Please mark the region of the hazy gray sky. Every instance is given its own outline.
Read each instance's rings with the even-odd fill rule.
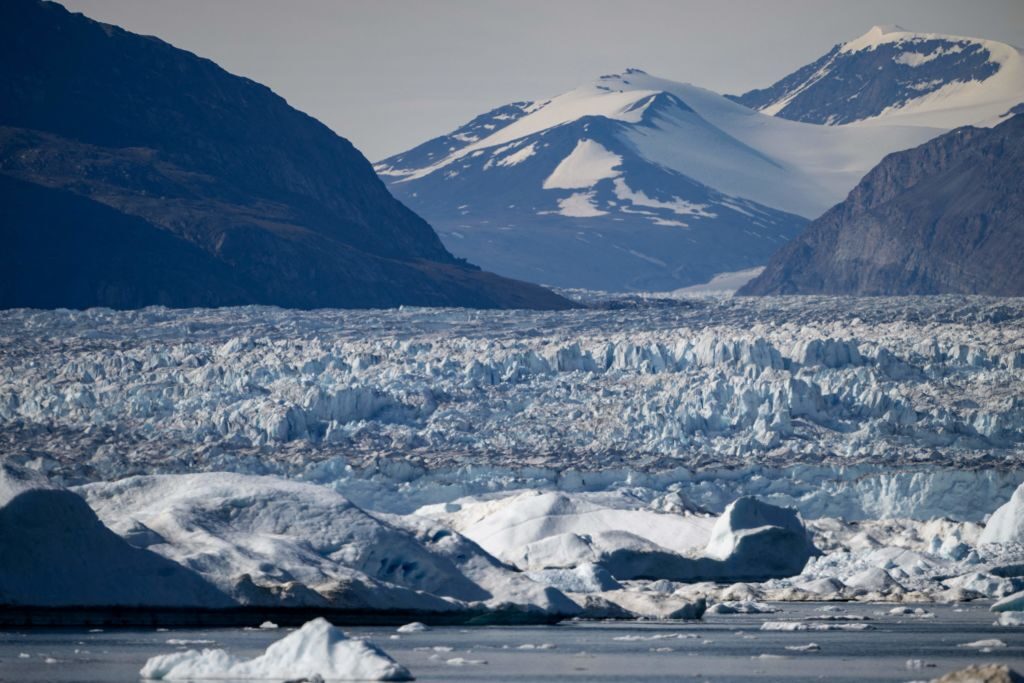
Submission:
[[[68,8],[139,33],[150,34],[211,59],[229,71],[260,81],[352,142],[374,161],[450,130],[485,110],[511,101],[547,98],[606,73],[637,67],[666,78],[693,83],[722,92],[740,92],[765,85],[826,52],[833,44],[858,36],[875,24],[898,24],[910,30],[984,37],[1024,46],[1024,0],[419,0],[60,0]]]

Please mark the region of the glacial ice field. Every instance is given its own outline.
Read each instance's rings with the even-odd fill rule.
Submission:
[[[559,312],[434,309],[288,311],[274,308],[14,311],[0,312],[0,532],[0,552],[20,551],[0,571],[0,603],[133,604],[150,592],[147,576],[174,576],[166,591],[183,604],[308,606],[445,613],[517,609],[562,616],[687,619],[710,614],[760,613],[771,600],[853,600],[916,603],[993,600],[1001,628],[1024,622],[1024,453],[1024,300],[975,297],[744,299],[583,295],[589,308]],[[28,568],[51,565],[69,547],[103,547],[103,555],[77,569],[93,577],[90,596],[53,596]],[[54,567],[52,582],[72,591],[83,583],[66,567]],[[898,607],[910,618],[928,618],[926,608]],[[29,529],[18,521],[42,517],[46,524]]]
[[[752,493],[797,507],[805,517],[949,516],[978,521],[987,513],[977,502],[1004,503],[1024,474],[1024,300],[941,297],[908,298],[650,299],[618,297],[592,310],[546,312],[415,309],[292,311],[269,308],[122,311],[11,311],[0,314],[0,447],[10,463],[30,464],[65,485],[116,479],[132,474],[216,470],[275,474],[335,485],[358,504],[400,512],[470,494],[527,487],[583,491],[629,486],[679,493],[690,505],[716,512],[739,494]]]

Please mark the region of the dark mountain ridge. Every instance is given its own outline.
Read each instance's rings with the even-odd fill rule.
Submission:
[[[1024,162],[1024,116],[1017,115],[992,128],[960,127],[913,149],[889,155],[865,177],[846,199],[809,225],[803,234],[777,251],[762,274],[740,289],[738,295],[809,294],[907,295],[916,294],[982,294],[1024,297],[1024,184],[1020,181]]]
[[[154,38],[136,35],[71,13],[57,4],[32,0],[5,0],[0,7],[0,233],[9,245],[0,282],[0,306],[92,306],[272,304],[295,307],[363,307],[409,305],[558,308],[570,303],[542,288],[487,274],[448,253],[429,224],[392,197],[367,160],[349,143],[260,84],[227,73],[217,65]],[[92,248],[89,238],[102,233],[108,248]]]

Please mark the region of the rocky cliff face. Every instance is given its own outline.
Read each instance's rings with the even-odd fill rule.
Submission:
[[[458,305],[488,307],[561,307],[568,303],[546,290],[484,273],[449,254],[427,223],[392,197],[366,160],[351,144],[259,84],[227,73],[215,64],[153,38],[135,35],[70,13],[55,3],[13,0],[0,6],[0,185],[4,208],[0,222],[6,253],[0,293],[1,306],[68,306],[213,305],[259,303],[298,307],[424,305]]]
[[[1017,115],[991,129],[960,128],[916,148],[888,156],[861,181],[845,200],[812,223],[804,233],[776,253],[763,273],[740,290],[739,295],[806,294],[816,293],[874,295],[959,293],[1024,296],[1024,193],[1019,172],[1024,166],[1024,117]]]

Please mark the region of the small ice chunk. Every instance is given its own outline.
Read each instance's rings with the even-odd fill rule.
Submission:
[[[488,661],[480,659],[469,659],[461,657],[447,659],[446,664],[453,666],[469,666],[486,665]]]
[[[431,630],[428,626],[421,622],[411,622],[397,628],[397,632],[404,634],[425,632]]]
[[[259,626],[260,629],[267,629],[267,630],[279,628],[278,624],[268,620],[263,622]]]
[[[780,609],[767,604],[754,601],[724,601],[711,606],[706,610],[706,614],[759,614],[774,613],[780,611]]]
[[[1008,646],[1004,641],[997,639],[983,639],[967,643],[959,644],[957,647],[977,649],[983,649],[1002,648]]]
[[[999,616],[994,625],[1011,627],[1024,626],[1024,611],[1008,611],[999,613]]]
[[[866,623],[811,623],[784,621],[766,621],[761,624],[760,630],[767,631],[861,631],[874,630],[873,625]]]
[[[800,622],[770,621],[765,621],[760,625],[760,630],[767,631],[805,631],[810,630],[810,625]]]
[[[787,646],[784,648],[791,651],[800,652],[805,652],[820,651],[820,646],[816,643],[811,642],[805,645],[795,645]]]

